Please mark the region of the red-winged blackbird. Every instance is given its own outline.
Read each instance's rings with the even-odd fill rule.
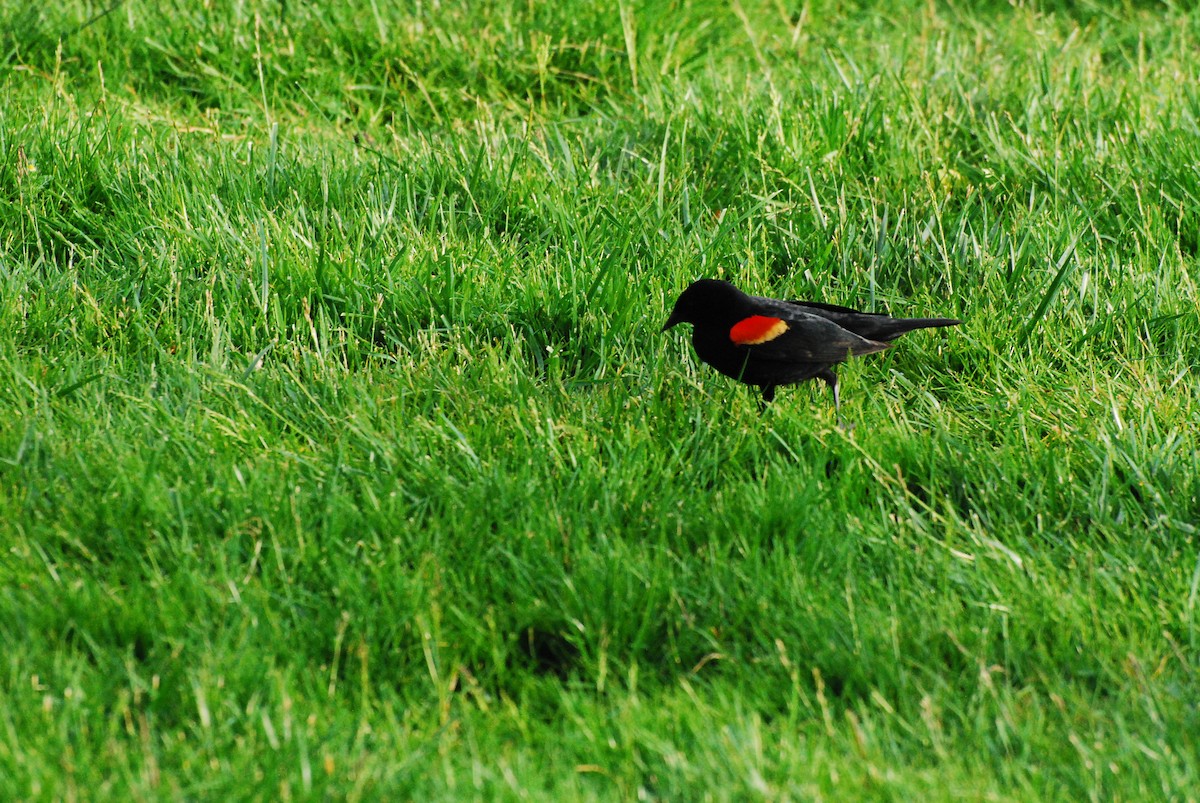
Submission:
[[[680,323],[693,323],[692,343],[699,358],[726,376],[761,389],[764,404],[773,400],[777,386],[793,384],[819,377],[829,384],[840,416],[840,399],[834,366],[852,356],[869,354],[889,348],[890,342],[904,333],[921,328],[959,325],[959,320],[940,318],[899,319],[879,314],[865,313],[839,306],[809,302],[785,301],[747,295],[726,281],[703,278],[693,283],[680,294],[662,332]]]

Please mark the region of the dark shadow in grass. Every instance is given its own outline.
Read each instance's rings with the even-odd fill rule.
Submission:
[[[580,314],[562,305],[556,309],[540,307],[518,311],[508,321],[522,336],[522,352],[534,377],[539,380],[547,379],[554,369],[561,377],[569,379],[587,378],[599,372],[602,360],[601,351],[595,346],[590,332],[582,331],[578,319]],[[494,336],[499,339],[504,334],[498,330]]]
[[[4,19],[0,21],[0,64],[7,64],[20,61],[48,69],[53,67],[52,61],[56,39],[47,24],[43,10],[36,4],[28,4],[23,9],[11,13]]]
[[[841,674],[833,674],[823,678],[825,686],[825,691],[831,698],[840,700],[846,692],[847,685],[846,680]]]
[[[841,461],[839,457],[834,456],[827,458],[825,463],[824,470],[826,478],[833,478],[834,475],[838,473],[841,468]]]
[[[1186,210],[1175,216],[1170,217],[1167,221],[1167,225],[1176,236],[1181,255],[1188,258],[1194,258],[1200,250],[1200,215],[1192,210]]]
[[[542,623],[527,626],[520,630],[516,648],[510,656],[510,664],[543,676],[551,675],[561,679],[567,679],[579,665],[581,654],[579,648],[553,624]]]
[[[924,507],[929,507],[931,498],[931,495],[922,482],[914,478],[910,475],[904,475],[904,482],[907,494],[919,502]]]

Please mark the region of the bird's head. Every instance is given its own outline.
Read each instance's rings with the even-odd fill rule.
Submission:
[[[690,323],[694,324],[703,319],[709,319],[727,312],[745,295],[731,284],[722,280],[712,279],[700,279],[689,285],[679,296],[668,319],[662,328],[664,332],[681,323]]]

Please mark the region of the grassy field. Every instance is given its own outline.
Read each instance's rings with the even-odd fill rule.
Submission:
[[[1195,800],[1200,784],[1200,454],[1200,270],[1200,15],[1173,3],[718,2],[224,2],[0,3],[0,800],[751,800]],[[677,293],[697,276],[722,276],[753,292],[965,320],[961,328],[917,333],[842,370],[844,430],[822,385],[785,389],[764,416],[750,393],[698,362],[681,330],[658,333]]]

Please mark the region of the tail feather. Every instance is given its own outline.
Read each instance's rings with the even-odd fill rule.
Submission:
[[[958,325],[962,322],[956,319],[940,318],[914,318],[912,319],[891,319],[890,325],[883,327],[886,331],[880,333],[881,339],[890,340],[908,332],[925,328],[938,328]]]

